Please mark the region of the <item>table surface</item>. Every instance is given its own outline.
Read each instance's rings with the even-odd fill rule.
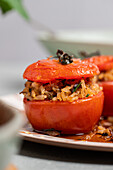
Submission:
[[[50,169],[59,170],[57,169],[68,170],[85,170],[83,169],[90,170],[96,170],[94,169],[103,170],[112,170],[113,168],[113,153],[107,152],[89,151],[85,150],[81,150],[65,148],[58,147],[40,144],[26,141],[23,141],[23,143],[19,153],[13,156],[12,161],[12,163],[16,165],[19,170],[52,170]],[[24,86],[24,82],[22,79],[22,73],[25,67],[25,63],[18,63],[20,62],[14,63],[10,62],[6,63],[1,62],[0,65],[0,80],[1,78],[0,89],[1,89],[0,94],[1,96],[20,92],[23,88]]]

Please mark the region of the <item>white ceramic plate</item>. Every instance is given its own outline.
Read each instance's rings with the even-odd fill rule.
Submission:
[[[113,143],[108,143],[94,142],[80,141],[76,141],[72,139],[67,139],[60,137],[54,137],[41,134],[34,132],[30,124],[26,120],[24,128],[19,131],[19,134],[26,140],[34,142],[46,144],[51,145],[63,147],[79,149],[92,150],[105,151],[109,151],[113,152]],[[9,105],[17,109],[19,109],[24,115],[23,99],[22,95],[14,94],[16,95],[11,95],[0,97],[0,99],[1,99]]]

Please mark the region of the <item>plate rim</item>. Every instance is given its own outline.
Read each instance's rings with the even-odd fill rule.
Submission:
[[[76,141],[72,139],[68,139],[60,137],[55,137],[47,135],[41,134],[34,132],[30,132],[30,134],[29,135],[29,131],[24,128],[23,128],[19,130],[19,134],[24,140],[31,141],[36,143],[40,143],[50,145],[63,147],[67,148],[80,149],[88,150],[103,151],[108,151],[113,152],[113,143],[96,142],[84,141]],[[11,101],[8,103],[6,102],[9,101],[5,99],[12,98],[12,99],[14,98],[13,102],[15,101],[15,103],[12,103],[11,107],[12,106],[14,108],[19,110],[20,111],[22,112],[25,111],[21,109],[23,108],[22,106],[20,110],[17,108],[18,102],[20,106],[23,102],[23,98],[22,95],[18,94],[9,94],[11,95],[0,96],[0,100],[4,101],[6,104],[10,105],[11,103]],[[14,106],[12,105],[14,104]]]
[[[113,152],[113,143],[96,142],[84,141],[76,141],[72,139],[67,139],[60,137],[54,137],[50,136],[37,133],[38,134],[34,134],[34,132],[30,132],[30,134],[24,133],[23,133],[21,129],[19,133],[20,135],[20,136],[24,138],[24,140],[25,140],[37,143],[45,144],[55,146],[63,147],[67,148],[80,149],[88,150],[103,151],[108,151]],[[55,140],[56,139],[58,140]]]

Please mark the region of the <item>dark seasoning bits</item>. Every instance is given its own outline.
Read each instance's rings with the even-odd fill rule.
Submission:
[[[72,56],[66,53],[61,50],[57,50],[57,51],[56,55],[58,55],[51,58],[58,58],[59,59],[59,63],[63,64],[61,65],[66,65],[72,63],[73,61],[72,57],[73,59],[74,57],[74,55],[72,55]]]
[[[81,86],[81,82],[79,83],[74,85],[72,89],[71,90],[72,94],[73,93]]]

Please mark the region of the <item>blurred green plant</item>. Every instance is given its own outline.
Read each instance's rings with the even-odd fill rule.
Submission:
[[[21,0],[0,0],[0,9],[2,12],[2,14],[4,14],[12,10],[16,10],[22,17],[28,21],[29,20],[30,20],[29,16],[23,4],[23,1]]]

